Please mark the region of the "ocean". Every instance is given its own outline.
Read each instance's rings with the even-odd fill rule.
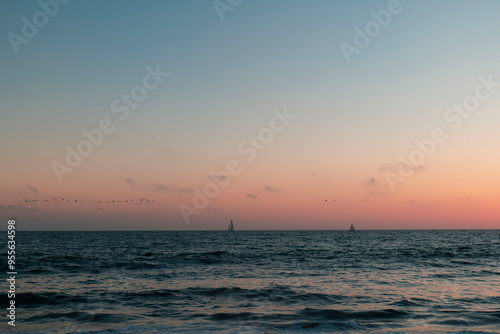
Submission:
[[[81,332],[102,333],[473,333],[500,333],[500,230],[433,230],[429,231],[239,231],[175,232],[19,232],[16,236],[16,332],[69,333]],[[0,330],[4,332],[12,332],[5,315]],[[4,290],[2,306],[8,305],[7,295]],[[2,261],[3,271],[7,272],[6,261]],[[6,259],[6,250],[1,254]]]

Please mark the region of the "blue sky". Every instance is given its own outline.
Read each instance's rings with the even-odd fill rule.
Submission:
[[[199,185],[210,171],[220,167],[235,154],[235,148],[246,136],[267,123],[272,109],[286,106],[297,115],[297,120],[263,156],[263,170],[283,170],[293,162],[309,173],[316,164],[321,171],[338,170],[358,172],[348,177],[336,175],[331,178],[360,180],[376,174],[379,166],[405,152],[415,138],[440,125],[443,111],[474,90],[478,76],[499,73],[500,46],[498,40],[500,3],[496,1],[400,1],[401,10],[369,45],[347,63],[339,46],[340,42],[353,43],[355,26],[362,28],[373,19],[370,11],[386,10],[390,1],[244,1],[220,19],[211,1],[72,1],[59,7],[59,12],[15,53],[7,37],[10,32],[21,34],[22,16],[31,19],[41,8],[37,1],[18,1],[8,0],[0,14],[1,54],[0,100],[0,149],[7,162],[0,163],[18,184],[19,190],[38,182],[50,193],[71,191],[70,181],[61,185],[53,175],[50,162],[63,159],[65,145],[75,145],[81,138],[82,129],[95,127],[103,117],[111,116],[110,103],[142,81],[147,66],[157,66],[170,73],[169,77],[142,102],[105,142],[82,166],[68,177],[85,184],[108,175],[115,175],[109,187],[115,190],[120,178],[131,177],[122,170],[164,170],[164,176],[144,183],[176,184],[188,189]],[[491,133],[500,119],[494,108],[498,96],[488,101],[489,109],[470,121],[472,133]],[[174,206],[182,199],[166,196],[164,200]],[[166,215],[173,220],[180,219],[174,209]],[[4,191],[17,191],[15,184],[9,184]],[[209,215],[204,219],[210,227],[215,218]],[[344,167],[329,166],[336,160]],[[174,229],[184,226],[173,222]],[[463,139],[456,144],[472,141]]]

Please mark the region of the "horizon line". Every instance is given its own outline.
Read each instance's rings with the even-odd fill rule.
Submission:
[[[238,230],[228,231],[225,229],[201,230],[132,230],[19,230],[18,228],[17,232],[282,232],[305,231],[343,231],[348,232],[348,229],[280,229],[272,230],[274,229],[264,230]],[[373,231],[500,231],[500,228],[482,228],[448,229],[442,228],[440,229],[365,229],[357,230],[354,232]]]

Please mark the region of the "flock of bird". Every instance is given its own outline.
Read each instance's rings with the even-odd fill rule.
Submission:
[[[138,202],[147,203],[153,203],[156,201],[143,198],[138,199],[116,200],[94,200],[90,201],[76,200],[77,199],[71,200],[63,198],[59,199],[54,198],[52,199],[43,199],[45,200],[37,199],[27,199],[16,201],[11,202],[14,203],[35,203],[58,202],[64,202],[79,203],[83,204],[86,203],[101,204],[134,203],[140,203]]]
[[[63,198],[59,199],[54,198],[52,199],[46,199],[42,200],[38,199],[32,199],[34,200],[27,199],[16,201],[12,201],[12,203],[35,203],[58,202],[66,202],[79,203],[83,204],[86,203],[101,204],[134,203],[142,202],[145,203],[153,203],[156,201],[143,198],[138,199],[122,200],[94,200],[86,202],[82,200],[71,200]],[[326,203],[329,200],[325,199],[325,200]],[[334,203],[337,200],[333,199]]]

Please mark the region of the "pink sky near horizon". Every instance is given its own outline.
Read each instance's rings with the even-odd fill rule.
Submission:
[[[93,178],[88,173],[76,171],[63,183],[48,182],[46,177],[39,178],[45,182],[36,182],[38,176],[31,174],[26,182],[37,189],[37,193],[27,187],[19,188],[17,179],[5,180],[2,186],[6,190],[0,196],[0,206],[21,205],[28,210],[7,212],[13,216],[30,221],[30,229],[82,229],[81,225],[73,226],[67,224],[75,219],[96,221],[103,229],[123,229],[122,218],[144,220],[144,224],[132,225],[132,229],[224,229],[229,219],[234,219],[239,229],[344,229],[353,221],[359,229],[497,229],[500,216],[497,203],[500,196],[500,183],[493,167],[474,177],[444,168],[429,166],[409,177],[404,184],[398,184],[394,193],[390,191],[381,172],[372,176],[375,181],[360,176],[354,167],[353,173],[338,171],[330,175],[312,171],[308,172],[301,166],[295,166],[280,174],[266,168],[267,163],[262,163],[262,167],[242,164],[242,172],[231,180],[226,188],[221,189],[218,196],[210,200],[210,204],[197,215],[192,215],[190,225],[184,222],[178,207],[181,202],[192,206],[193,195],[192,188],[203,189],[203,185],[211,180],[208,176],[200,177],[200,183],[180,186],[172,182],[171,189],[159,189],[154,187],[160,185],[169,186],[168,182],[155,183],[156,175],[148,173],[142,181],[136,176],[134,186],[104,170]],[[11,203],[25,199],[40,199],[37,203]],[[156,202],[144,204],[138,201],[142,197]],[[69,202],[53,202],[52,198],[66,198]],[[103,202],[116,200],[114,205]],[[86,203],[74,203],[74,199],[81,201]],[[130,202],[118,204],[118,200]]]

